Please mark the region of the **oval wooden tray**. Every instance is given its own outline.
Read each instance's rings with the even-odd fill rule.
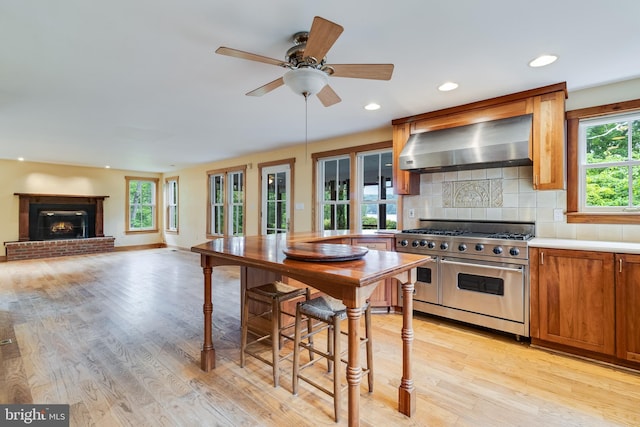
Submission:
[[[362,258],[368,252],[368,248],[360,246],[355,246],[343,244],[313,243],[293,243],[283,250],[284,254],[289,258],[296,260],[320,262],[356,260]]]

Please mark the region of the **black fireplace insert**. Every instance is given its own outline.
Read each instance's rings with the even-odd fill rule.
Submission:
[[[95,206],[84,204],[75,205],[71,204],[43,204],[33,203],[30,205],[29,220],[30,223],[29,228],[30,240],[78,239],[91,237],[95,237]]]

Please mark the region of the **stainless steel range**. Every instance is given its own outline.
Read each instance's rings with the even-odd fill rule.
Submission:
[[[529,274],[528,241],[535,236],[535,224],[527,222],[438,220],[421,220],[419,229],[404,230],[396,235],[396,251],[431,255],[433,261],[418,269],[418,277],[415,285],[414,310],[461,321],[525,337],[529,337]]]

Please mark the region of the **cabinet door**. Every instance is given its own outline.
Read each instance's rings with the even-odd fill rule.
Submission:
[[[393,172],[393,176],[394,186],[397,194],[406,195],[419,194],[420,190],[420,174],[412,173],[400,169],[398,160],[401,152],[405,145],[410,135],[410,124],[408,123],[398,125],[393,125],[393,157],[394,161]]]
[[[564,189],[565,184],[565,176],[564,172],[565,162],[565,95],[563,91],[533,97],[533,129],[532,142],[533,182],[534,188],[538,190]]]
[[[613,355],[615,348],[615,293],[613,263],[613,254],[609,253],[552,249],[540,249],[538,260],[538,281],[539,327],[540,339],[603,354]]]
[[[618,358],[640,363],[640,255],[617,254],[615,263],[616,269],[616,318],[617,354]]]
[[[393,291],[395,282],[391,279],[387,279],[377,286],[370,298],[371,307],[391,307],[393,305],[392,297],[395,293]],[[393,239],[375,238],[352,238],[352,245],[363,246],[375,250],[389,251],[393,249]]]

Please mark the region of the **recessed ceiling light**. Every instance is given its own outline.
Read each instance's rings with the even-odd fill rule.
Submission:
[[[106,165],[105,168],[108,169],[110,168],[110,165]]]
[[[540,67],[548,65],[556,61],[559,58],[555,55],[542,55],[538,57],[529,62],[529,66],[532,67]]]
[[[439,90],[444,92],[453,90],[457,88],[458,88],[458,84],[454,82],[445,82],[438,87],[438,91]]]
[[[22,157],[18,157],[17,160],[22,162],[22,161],[26,160]]]
[[[366,107],[363,107],[367,110],[372,111],[380,109],[381,107],[379,104],[375,103],[370,103],[364,106]]]

